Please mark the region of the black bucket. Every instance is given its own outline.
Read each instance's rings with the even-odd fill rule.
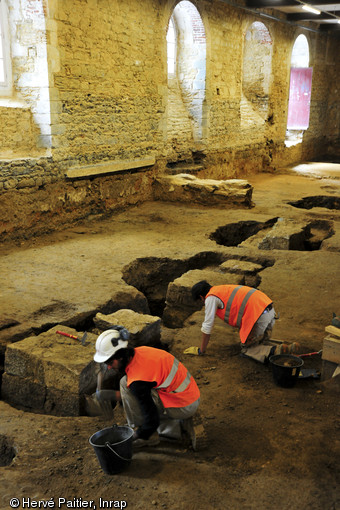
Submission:
[[[89,440],[95,451],[97,457],[104,472],[109,475],[117,474],[124,470],[130,464],[132,456],[132,445],[133,429],[127,426],[119,426],[115,425],[115,426],[101,430],[92,435]]]
[[[272,366],[272,370],[274,381],[277,385],[282,387],[289,388],[294,386],[299,376],[300,370],[304,363],[302,359],[296,356],[288,354],[284,354],[282,355],[275,355],[270,357],[269,360]]]

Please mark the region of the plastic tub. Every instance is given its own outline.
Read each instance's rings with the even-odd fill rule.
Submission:
[[[304,363],[302,359],[296,356],[288,354],[284,354],[280,355],[275,355],[270,357],[269,360],[271,364],[274,381],[277,385],[282,387],[289,388],[294,386],[299,376],[300,370]]]

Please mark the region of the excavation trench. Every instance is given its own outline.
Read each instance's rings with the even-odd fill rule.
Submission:
[[[248,265],[244,270],[247,276],[240,277],[244,283],[252,286],[256,286],[260,283],[261,279],[257,272],[267,267],[271,266],[276,262],[271,258],[262,256],[258,257],[236,256],[232,254],[225,254],[214,252],[203,252],[185,260],[150,257],[137,259],[132,262],[123,269],[122,275],[125,282],[134,287],[144,294],[147,299],[151,314],[162,318],[163,322],[166,327],[182,327],[182,321],[175,321],[176,325],[169,319],[168,308],[166,301],[169,284],[186,273],[196,270],[206,270],[211,271],[219,276],[223,275],[223,278],[226,282],[228,278],[228,269],[223,270],[218,267],[228,260],[237,263],[242,261],[250,265],[254,264],[258,269],[251,274],[251,271],[247,272]],[[190,291],[179,308],[183,309],[189,307],[193,304],[188,303],[191,299]],[[205,277],[197,274],[197,279],[204,279]],[[185,293],[189,291],[186,288]],[[183,299],[182,295],[179,299]]]
[[[157,316],[162,317],[165,305],[165,299],[169,283],[189,271],[195,269],[202,269],[209,266],[219,266],[227,257],[215,252],[203,252],[185,260],[165,258],[150,257],[137,259],[123,268],[122,275],[125,282],[133,286],[143,293],[147,298],[151,314]]]
[[[340,197],[322,196],[311,196],[309,197],[305,197],[297,201],[287,202],[294,207],[299,208],[305,209],[309,210],[315,207],[320,207],[329,209],[334,210],[340,210]]]
[[[324,240],[334,235],[334,231],[332,226],[332,222],[325,221],[321,220],[317,220],[306,225],[302,232],[291,236],[289,242],[289,250],[308,251],[315,251],[320,249]]]
[[[320,249],[324,240],[334,235],[333,222],[325,220],[316,220],[306,224],[292,223],[289,221],[277,218],[273,218],[265,222],[247,221],[241,221],[237,223],[233,223],[218,227],[215,232],[210,235],[210,239],[223,246],[238,246],[248,240],[252,242],[258,248],[266,250],[278,249],[283,250],[312,251]]]
[[[217,244],[225,246],[237,246],[249,238],[256,235],[259,231],[265,231],[271,229],[276,222],[277,222],[278,218],[274,218],[264,222],[250,221],[242,221],[235,223],[231,223],[227,225],[218,227],[215,232],[214,232],[208,237],[217,243]]]
[[[237,278],[237,284],[251,284],[244,279],[252,277],[256,287],[257,272],[275,263],[271,257],[250,257],[210,251],[196,254],[186,260],[178,259],[150,257],[136,259],[122,269],[122,278],[130,287],[113,291],[111,299],[92,309],[79,313],[72,309],[69,318],[58,320],[58,313],[61,318],[66,309],[66,303],[59,301],[41,308],[34,315],[35,320],[39,322],[26,333],[22,330],[24,345],[18,350],[6,350],[6,369],[2,376],[1,386],[2,398],[7,402],[20,409],[62,416],[73,416],[87,414],[85,395],[89,395],[95,391],[96,377],[93,364],[89,363],[93,356],[93,343],[101,328],[94,318],[100,312],[105,316],[123,310],[132,310],[142,316],[151,314],[163,318],[163,325],[168,328],[183,328],[184,320],[198,309],[191,297],[191,278],[205,279],[208,274],[222,282]],[[57,326],[60,331],[64,325],[88,334],[88,345],[83,347],[79,341],[81,337],[65,341],[69,351],[76,352],[71,356],[64,354],[62,336],[52,347],[50,329]],[[8,463],[14,454],[9,443],[2,439],[3,457]],[[234,262],[238,268],[242,261],[245,274],[230,274],[226,269],[221,269],[228,260],[231,273]],[[47,345],[49,350],[54,349],[53,362],[40,355],[40,350],[45,353]],[[26,361],[26,372],[22,373],[18,359],[22,354]],[[176,283],[169,298],[170,284],[181,277],[185,280]],[[64,376],[71,377],[73,382],[64,384]],[[108,381],[111,388],[118,382]],[[154,340],[165,346],[159,338]],[[45,368],[49,376],[45,380]],[[78,375],[79,366],[83,367]],[[73,366],[76,358],[77,366]]]

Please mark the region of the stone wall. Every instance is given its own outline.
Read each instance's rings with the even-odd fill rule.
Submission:
[[[166,109],[159,88],[166,83],[162,38],[166,27],[160,28],[158,2],[149,1],[141,3],[137,0],[121,1],[81,2],[64,0],[55,2],[54,18],[56,23],[57,48],[60,58],[60,68],[53,73],[54,87],[59,98],[60,111],[54,115],[54,121],[59,127],[53,138],[54,151],[58,158],[74,158],[78,160],[126,159],[142,156],[158,149],[162,138],[160,123]]]
[[[194,2],[201,19],[193,19],[192,26],[199,21],[205,32],[200,44],[206,44],[206,89],[201,111],[193,110],[183,95],[183,82],[190,91],[190,74],[181,64],[179,76],[168,82],[166,32],[174,6],[165,0],[129,1],[109,0],[7,0],[11,29],[13,88],[11,100],[20,99],[26,104],[20,113],[1,107],[0,193],[8,195],[1,204],[22,203],[22,216],[14,208],[7,210],[1,232],[14,232],[23,228],[48,229],[51,216],[59,216],[59,222],[66,222],[95,213],[105,213],[152,197],[151,187],[153,178],[167,163],[188,159],[199,152],[205,156],[202,176],[216,179],[241,178],[258,171],[273,171],[280,166],[318,157],[339,141],[340,124],[338,83],[340,78],[339,38],[313,32],[265,18],[222,2],[198,0]],[[308,38],[313,78],[310,124],[301,144],[292,147],[285,147],[291,52],[296,38],[302,32]],[[254,22],[263,22],[270,35],[272,56],[270,77],[266,76],[265,112],[256,102],[243,99],[244,68],[247,70],[246,82],[250,84],[252,71],[244,60],[245,35]],[[67,177],[67,169],[77,166],[149,158],[156,160],[156,165],[138,175],[129,171],[75,181]],[[49,199],[51,193],[74,196],[75,188],[78,194],[71,213],[60,215],[60,199]],[[30,208],[34,198],[44,214],[36,217]],[[102,201],[103,188],[113,195]],[[202,63],[195,64],[191,53],[194,70],[202,69]],[[255,66],[254,74],[259,74],[259,66]],[[180,51],[181,58],[185,59],[185,51]],[[188,19],[180,27],[184,31]],[[178,43],[185,45],[185,36]],[[26,215],[26,224],[19,220]]]
[[[36,152],[40,132],[33,118],[31,109],[26,105],[12,101],[9,108],[7,103],[4,107],[0,105],[0,126],[2,127],[0,130],[0,138],[1,156],[16,157],[20,154],[31,154],[32,152]]]
[[[10,165],[5,169],[8,173],[7,180],[0,184],[4,190],[0,203],[0,240],[27,238],[58,230],[82,220],[103,217],[123,208],[134,205],[149,199],[152,179],[150,172],[126,173],[119,174],[114,178],[108,176],[77,180],[65,179],[63,174],[58,173],[58,167],[49,159],[37,161],[33,160],[24,160]]]

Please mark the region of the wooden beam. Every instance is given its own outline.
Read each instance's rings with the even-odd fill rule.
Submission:
[[[331,335],[336,337],[340,339],[340,328],[338,328],[332,325],[328,325],[330,326],[326,326],[325,329],[326,332],[331,334]]]
[[[325,360],[330,361],[334,363],[340,364],[340,340],[329,335],[325,338],[323,342],[323,346],[322,359]]]

